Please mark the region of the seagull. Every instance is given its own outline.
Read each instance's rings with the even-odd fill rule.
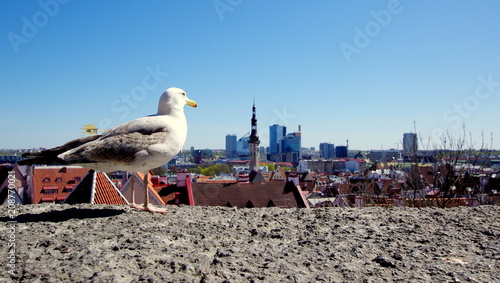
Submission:
[[[148,174],[149,170],[164,165],[177,155],[184,145],[187,135],[187,123],[184,111],[184,106],[197,107],[197,103],[187,97],[186,92],[179,88],[169,88],[160,96],[157,114],[139,118],[117,126],[97,135],[93,135],[73,140],[61,146],[46,150],[24,154],[23,157],[30,158],[19,161],[19,165],[38,164],[65,165],[77,165],[103,172],[111,172],[120,170],[130,172],[140,172],[144,175],[143,182],[145,190],[145,201],[143,206],[135,204],[134,185],[131,192],[132,198],[130,207],[152,212],[165,213],[166,209],[158,208],[149,203],[148,185],[149,181]]]

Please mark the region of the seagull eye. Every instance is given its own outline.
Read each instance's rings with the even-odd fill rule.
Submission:
[[[184,92],[181,93],[183,94],[181,95],[186,96],[186,93]]]

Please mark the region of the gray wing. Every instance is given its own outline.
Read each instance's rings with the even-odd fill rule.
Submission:
[[[113,162],[124,163],[126,164],[134,161],[136,153],[147,149],[152,145],[161,143],[165,141],[169,135],[164,128],[157,128],[155,129],[148,129],[125,133],[120,133],[116,132],[102,137],[92,142],[85,144],[62,155],[61,158],[68,163],[104,163]]]
[[[101,135],[95,135],[73,140],[61,146],[43,151],[26,154],[22,156],[32,158],[19,161],[18,164],[22,165],[33,164],[58,164],[62,165],[71,164],[119,162],[122,163],[129,163],[133,161],[136,153],[143,150],[147,150],[149,146],[160,143],[165,141],[169,135],[164,125],[157,123],[151,123],[147,116],[123,124],[113,128],[105,132]]]

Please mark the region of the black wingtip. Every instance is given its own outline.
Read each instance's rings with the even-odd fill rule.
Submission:
[[[34,158],[30,158],[21,160],[16,163],[19,165],[67,165],[69,164],[65,161],[56,157],[55,158],[35,157]]]

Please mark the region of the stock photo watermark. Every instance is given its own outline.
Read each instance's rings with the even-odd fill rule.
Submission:
[[[482,102],[490,98],[500,87],[500,80],[494,81],[492,73],[486,77],[482,76],[478,76],[478,83],[475,88],[474,93],[466,97],[459,103],[454,104],[443,113],[442,117],[445,122],[451,124],[451,129],[457,129],[464,127],[466,119],[468,119],[472,114],[478,110]],[[442,137],[446,134],[446,131],[440,128],[437,128],[432,131],[431,136],[434,142],[438,141]]]
[[[290,122],[290,120],[295,118],[297,116],[294,114],[289,114],[287,111],[287,107],[285,106],[283,106],[282,111],[277,110],[279,109],[274,108],[273,111],[274,115],[272,119],[270,121],[269,125],[277,124],[277,122],[278,120],[280,125],[281,124],[285,126],[288,126]]]
[[[464,98],[462,102],[454,104],[451,109],[446,110],[443,114],[443,120],[448,123],[453,123],[452,128],[456,129],[460,127],[464,124],[465,119],[469,118],[473,112],[477,111],[482,101],[487,100],[490,96],[496,92],[496,88],[500,87],[500,81],[494,81],[492,74],[489,74],[487,78],[480,76],[478,79],[479,82],[476,87],[473,95],[470,95]]]
[[[224,14],[228,13],[229,12],[233,12],[236,7],[240,5],[243,1],[244,0],[216,0],[212,2],[212,4],[218,16],[220,21],[224,21]]]
[[[399,0],[390,0],[387,4],[386,8],[377,12],[373,10],[370,13],[373,19],[365,24],[363,28],[356,26],[354,28],[354,35],[352,44],[348,43],[344,41],[339,44],[339,46],[347,62],[350,63],[354,54],[360,54],[364,48],[365,48],[370,44],[372,40],[380,34],[383,28],[387,27],[391,22],[394,16],[402,12],[403,8]]]
[[[37,2],[41,9],[34,13],[30,18],[26,17],[21,17],[22,24],[21,28],[20,33],[10,32],[6,35],[15,53],[18,54],[19,52],[19,46],[22,44],[28,44],[30,39],[34,38],[38,34],[39,30],[46,26],[51,18],[53,18],[57,15],[60,10],[61,6],[67,4],[72,0],[41,0]]]
[[[8,192],[6,204],[7,214],[11,220],[6,222],[6,240],[7,242],[5,246],[7,247],[6,262],[8,263],[6,264],[7,272],[12,276],[17,276],[17,252],[16,248],[17,234],[17,222],[15,218],[17,214],[15,204],[16,195],[15,188],[15,171],[10,171],[8,175]]]
[[[147,98],[148,92],[158,87],[169,75],[169,73],[160,70],[160,66],[156,65],[154,70],[150,65],[145,68],[146,74],[142,79],[141,84],[133,87],[128,94],[122,94],[120,97],[113,100],[110,106],[112,112],[118,115],[119,120],[125,120],[131,112],[131,109],[135,109],[139,104]],[[115,124],[111,118],[102,118],[99,123],[99,129],[107,129]]]

